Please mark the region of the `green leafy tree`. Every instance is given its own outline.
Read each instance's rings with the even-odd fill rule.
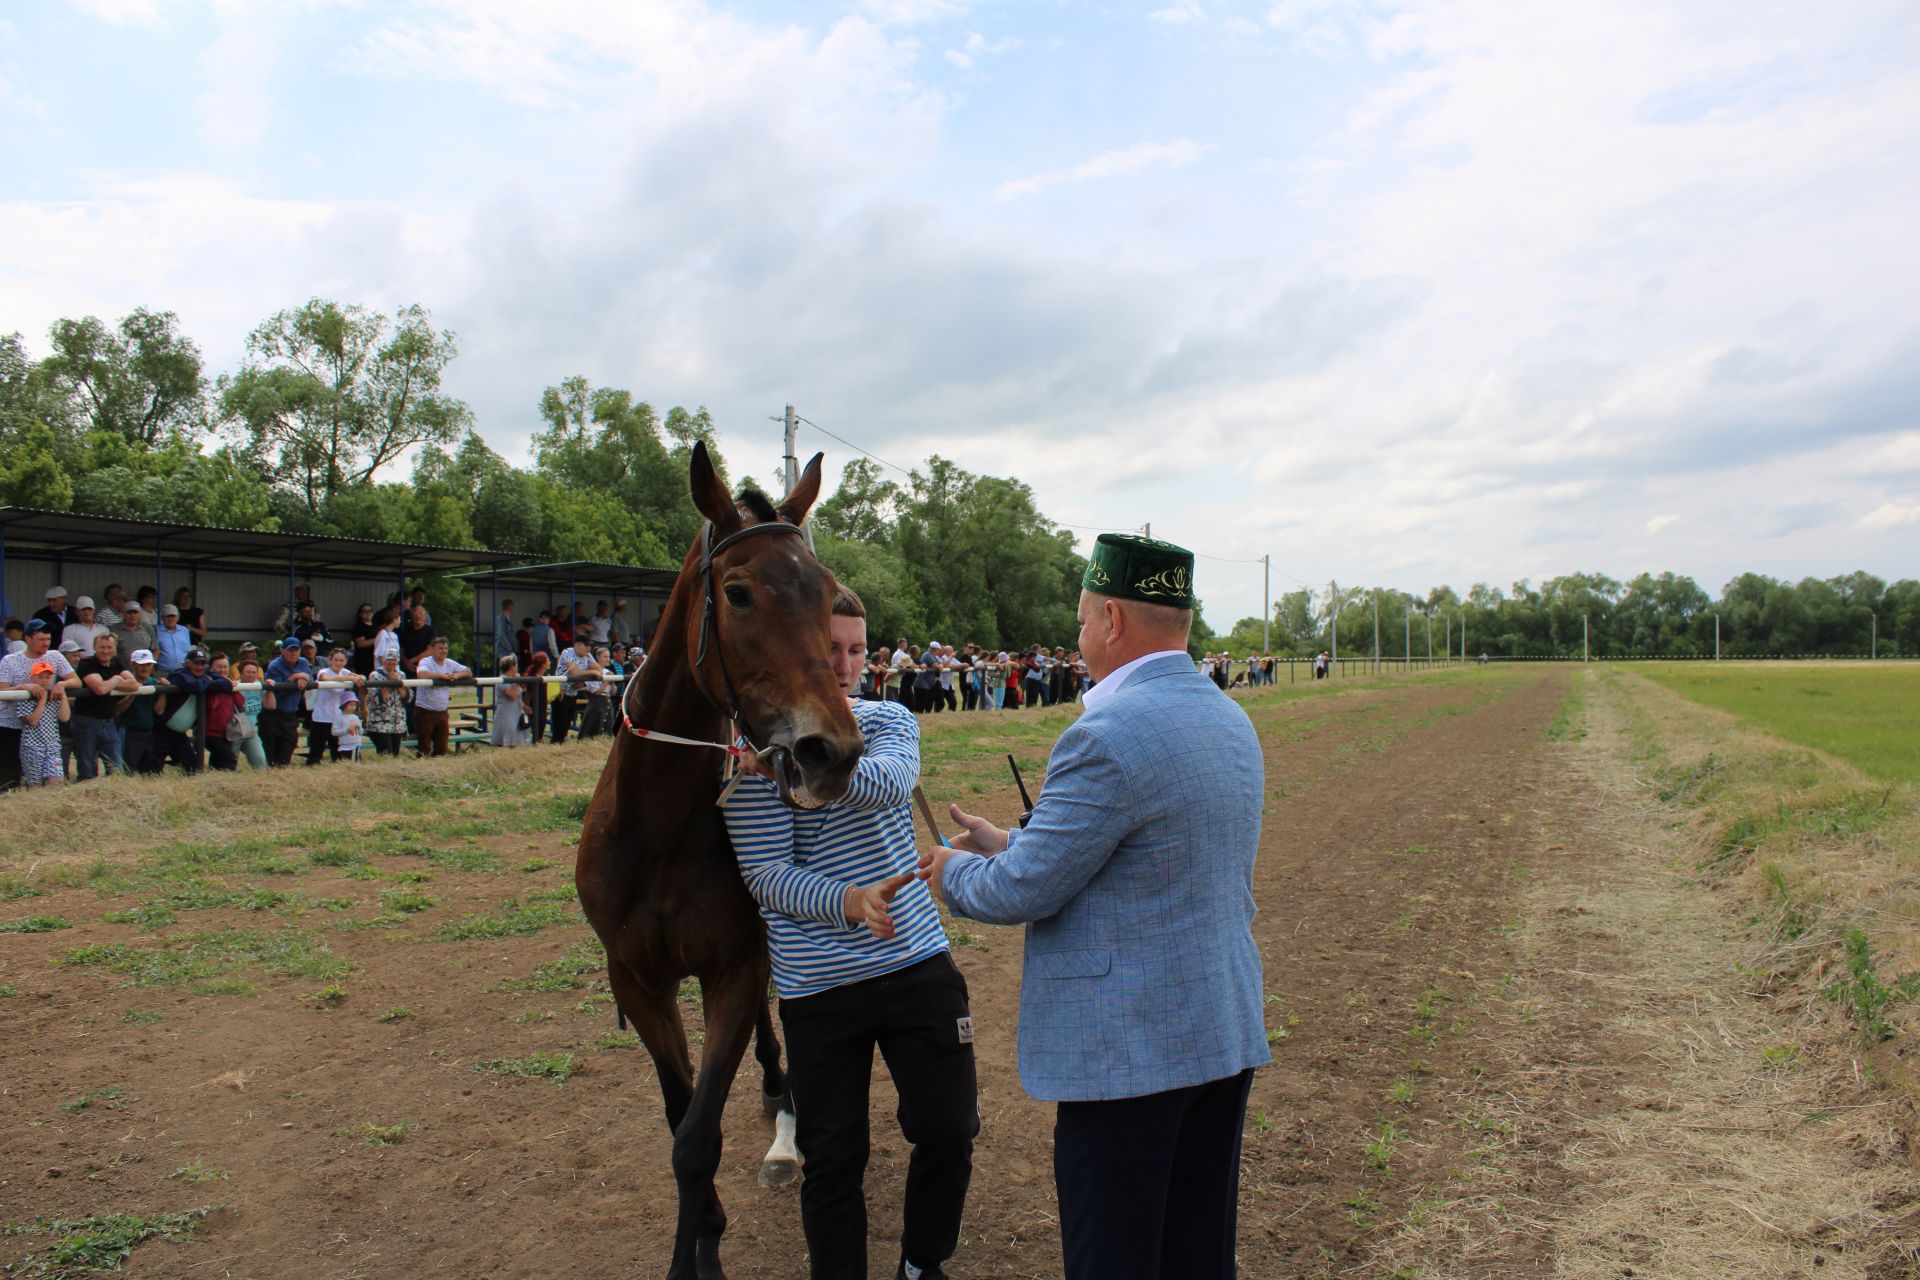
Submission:
[[[704,407],[691,411],[675,406],[662,420],[651,405],[620,388],[595,388],[583,376],[574,376],[544,390],[538,407],[547,427],[532,438],[537,472],[568,490],[607,492],[628,508],[629,521],[651,536],[656,546],[673,549],[670,559],[657,552],[647,563],[676,563],[699,532],[701,521],[687,497],[688,471],[694,445],[705,441],[716,464],[720,464],[711,416]]]
[[[96,317],[58,320],[50,327],[51,353],[41,364],[51,393],[65,403],[67,420],[79,434],[109,433],[134,446],[154,448],[172,435],[198,433],[206,424],[206,384],[199,347],[179,332],[176,313],[137,309],[111,328]]]
[[[391,320],[362,307],[315,298],[300,308],[279,312],[254,330],[246,343],[246,362],[240,372],[217,382],[221,411],[277,485],[296,495],[308,511],[317,514],[342,490],[371,482],[381,469],[417,447],[454,440],[472,416],[464,403],[441,392],[443,373],[458,351],[453,333],[433,330],[429,313],[418,305],[399,308]]]
[[[36,421],[22,432],[0,459],[0,504],[43,508],[58,511],[70,510],[73,502],[74,488],[70,476],[57,455],[53,429],[45,423]]]

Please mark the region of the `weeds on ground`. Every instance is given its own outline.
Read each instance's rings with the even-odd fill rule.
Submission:
[[[42,933],[63,930],[71,927],[70,922],[60,916],[40,915],[21,919],[0,926],[0,933],[16,933],[21,934]]]
[[[1566,699],[1546,731],[1546,736],[1550,741],[1561,742],[1581,739],[1586,736],[1586,730],[1581,724],[1585,701],[1585,685],[1582,679],[1574,679]]]
[[[575,1058],[570,1052],[540,1052],[519,1059],[485,1060],[474,1063],[474,1071],[510,1078],[535,1078],[551,1080],[556,1086],[562,1086],[575,1073]]]
[[[398,1145],[406,1140],[413,1126],[411,1120],[403,1119],[391,1125],[377,1125],[369,1122],[363,1125],[362,1134],[364,1141],[370,1145],[385,1147]]]
[[[522,993],[562,991],[586,986],[581,979],[605,966],[605,953],[597,940],[577,944],[558,958],[538,965],[530,977],[523,979],[507,978],[487,989],[497,993]]]
[[[345,976],[354,966],[322,945],[311,942],[297,932],[267,933],[251,929],[177,934],[145,947],[116,943],[92,944],[69,949],[60,961],[66,965],[103,967],[126,978],[125,986],[144,987],[192,984],[200,994],[239,994],[253,990],[249,984],[227,980],[231,974],[247,969],[258,969],[277,976],[330,980]]]
[[[498,915],[470,914],[441,926],[433,936],[442,941],[463,941],[479,939],[493,939],[534,933],[568,918],[569,913],[562,904],[554,902],[522,902],[514,897],[500,902]]]
[[[166,1021],[166,1015],[157,1011],[145,1010],[130,1010],[119,1016],[119,1021],[126,1024],[141,1027],[156,1025]]]
[[[167,1176],[171,1179],[177,1179],[190,1184],[197,1184],[226,1179],[231,1176],[231,1171],[209,1165],[201,1158],[196,1158]]]
[[[152,1239],[187,1241],[213,1207],[205,1207],[182,1212],[150,1215],[124,1214],[69,1220],[38,1218],[26,1223],[9,1224],[3,1229],[6,1236],[54,1236],[55,1241],[14,1263],[7,1274],[37,1280],[75,1280],[88,1275],[118,1270],[136,1247]]]
[[[1404,1125],[1399,1121],[1391,1119],[1378,1119],[1380,1128],[1377,1136],[1364,1144],[1361,1149],[1364,1159],[1370,1167],[1383,1172],[1390,1170],[1393,1156],[1398,1146],[1406,1137]]]
[[[1920,997],[1920,975],[1909,975],[1888,986],[1876,974],[1869,940],[1864,930],[1850,925],[1845,934],[1847,976],[1828,988],[1828,996],[1848,1009],[1860,1024],[1863,1041],[1870,1045],[1895,1037],[1897,1029],[1885,1016],[1887,1009],[1895,1003]]]
[[[123,1110],[131,1099],[127,1099],[125,1087],[117,1084],[106,1086],[60,1103],[62,1111],[76,1113],[90,1108],[97,1104],[111,1110]]]
[[[376,1020],[383,1023],[393,1023],[409,1019],[414,1016],[411,1010],[403,1006],[396,1005],[389,1008],[378,1016]]]

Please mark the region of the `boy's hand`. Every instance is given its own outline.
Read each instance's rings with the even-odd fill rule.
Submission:
[[[890,904],[896,892],[916,877],[912,872],[888,878],[870,886],[849,885],[846,892],[843,910],[850,924],[864,924],[873,937],[884,940],[894,937],[895,927],[890,912]]]

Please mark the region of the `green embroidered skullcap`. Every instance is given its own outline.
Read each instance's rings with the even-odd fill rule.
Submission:
[[[1082,582],[1083,589],[1100,594],[1187,609],[1193,609],[1193,552],[1169,543],[1135,535],[1105,533],[1098,536]]]

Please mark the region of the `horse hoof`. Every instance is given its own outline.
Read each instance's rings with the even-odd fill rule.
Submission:
[[[763,1187],[771,1188],[795,1184],[802,1180],[802,1169],[799,1160],[785,1158],[774,1158],[763,1161],[758,1178],[759,1184]]]

